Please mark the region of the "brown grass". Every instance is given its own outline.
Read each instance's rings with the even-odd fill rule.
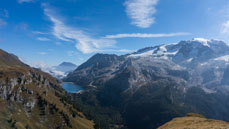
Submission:
[[[198,114],[195,114],[191,113],[193,114],[188,114],[187,117],[175,118],[171,121],[158,128],[159,129],[229,129],[229,123],[228,123],[224,121],[209,119],[204,118],[203,116]]]

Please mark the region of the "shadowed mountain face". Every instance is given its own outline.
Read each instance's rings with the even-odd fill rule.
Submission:
[[[67,98],[67,95],[61,87],[57,79],[53,78],[48,74],[32,68],[25,64],[20,61],[16,56],[0,50],[0,114],[0,128],[4,129],[13,128],[23,129],[26,128],[33,128],[31,129],[39,128],[46,129],[53,128],[66,129],[71,128],[80,129],[93,128],[93,123],[87,119],[70,104]]]
[[[71,72],[77,68],[78,67],[74,64],[69,62],[64,62],[62,63],[57,66],[56,65],[56,70],[57,70],[67,73]]]
[[[72,82],[92,89],[77,98],[94,95],[93,100],[99,103],[103,107],[111,107],[122,115],[123,119],[123,123],[127,128],[134,129],[144,128],[147,129],[153,129],[161,125],[177,116],[182,116],[189,112],[201,113],[207,117],[225,120],[229,121],[229,104],[227,103],[229,90],[228,72],[229,54],[229,48],[223,41],[201,39],[197,38],[189,41],[182,41],[176,44],[163,45],[145,48],[133,53],[121,56],[104,54],[97,54],[80,66],[73,72],[68,75],[64,80]],[[84,105],[91,105],[91,102],[85,102]]]
[[[9,66],[15,67],[19,66],[24,67],[28,67],[28,66],[24,64],[20,61],[19,61],[18,57],[12,54],[7,53],[4,51],[0,49],[0,58],[1,56],[0,61],[0,65],[3,66],[7,66],[11,67]]]

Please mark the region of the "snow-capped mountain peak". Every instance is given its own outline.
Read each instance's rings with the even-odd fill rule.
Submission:
[[[143,57],[152,56],[158,58],[168,58],[173,55],[174,55],[178,52],[178,48],[174,46],[178,45],[176,44],[171,44],[167,45],[162,45],[153,47],[149,47],[142,49],[140,49],[140,50],[129,55],[128,57],[136,58],[137,57]]]
[[[202,38],[195,38],[191,41],[201,43],[205,46],[209,47],[211,46],[207,43],[211,41],[210,40]]]
[[[214,59],[214,60],[221,61],[229,62],[229,55],[225,55],[220,57]]]
[[[229,49],[228,45],[224,42],[219,40],[210,40],[202,38],[194,38],[194,39],[186,41],[182,41],[178,43],[169,44],[151,47],[144,48],[137,51],[127,56],[129,58],[133,58],[148,57],[148,56],[159,59],[167,59],[172,60],[176,62],[186,62],[190,63],[194,60],[197,59],[202,61],[206,61],[206,60],[215,58],[229,54]]]

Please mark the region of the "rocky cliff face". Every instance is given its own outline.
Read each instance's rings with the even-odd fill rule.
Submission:
[[[26,73],[19,73],[14,77],[9,77],[3,73],[2,73],[1,77],[0,88],[0,99],[10,100],[14,101],[18,101],[18,97],[13,95],[20,93],[24,90],[29,90],[27,89],[23,89],[24,87],[22,86],[27,85],[36,84],[38,88],[47,88],[52,86],[55,87],[59,87],[58,81],[56,79],[56,82],[51,82],[45,77],[40,73],[33,71],[29,71]],[[10,73],[8,74],[13,74],[13,71]],[[27,91],[31,93],[33,92],[31,91]],[[16,88],[18,89],[15,89]]]
[[[193,112],[200,113],[208,117],[217,119],[228,120],[229,114],[227,100],[229,98],[228,93],[228,85],[229,87],[228,74],[229,48],[224,42],[217,40],[210,40],[197,38],[192,40],[179,42],[179,43],[145,48],[130,54],[119,56],[115,55],[99,54],[96,55],[80,66],[72,73],[68,75],[65,81],[70,81],[83,86],[88,87],[93,91],[84,94],[94,94],[102,106],[113,107],[119,110],[124,118],[127,126],[132,129],[139,128],[152,129],[159,126],[164,123],[177,116],[182,116],[189,112]]]
[[[55,128],[64,129],[71,128],[82,129],[93,128],[93,123],[85,118],[70,102],[67,98],[67,94],[65,92],[61,87],[59,81],[48,74],[41,71],[37,69],[34,69],[24,64],[13,55],[5,52],[1,50],[0,53],[0,117],[0,122],[1,128],[7,129],[8,128],[16,128],[20,129],[29,128],[33,129],[37,128],[48,129],[57,129]]]

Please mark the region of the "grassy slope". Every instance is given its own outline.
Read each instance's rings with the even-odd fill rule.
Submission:
[[[13,89],[12,93],[17,95],[21,98],[23,98],[23,101],[18,101],[6,100],[0,99],[0,129],[9,129],[11,128],[24,129],[28,128],[33,129],[50,129],[55,128],[66,129],[70,128],[77,129],[92,129],[94,125],[93,121],[88,121],[82,113],[77,111],[66,99],[66,94],[59,84],[58,80],[52,77],[48,74],[32,68],[20,62],[17,58],[12,55],[0,50],[0,81],[1,85],[5,85],[9,80],[21,77],[26,77],[23,79],[28,80],[32,78],[33,82],[29,84],[25,84],[16,85]],[[34,107],[27,109],[26,104],[31,101],[35,102]],[[44,85],[44,82],[40,81],[40,76],[49,81],[49,86]],[[39,77],[34,78],[31,73]],[[19,91],[20,88],[25,90]],[[31,90],[33,92],[27,92]]]
[[[229,123],[227,122],[221,121],[219,120],[207,119],[204,117],[200,115],[196,114],[189,114],[189,115],[185,117],[175,118],[169,122],[165,124],[158,128],[159,129],[228,129],[229,127]]]
[[[39,88],[36,84],[29,84],[27,85],[23,85],[23,87],[29,90],[35,92],[32,94],[30,94],[22,92],[21,95],[25,100],[23,101],[29,101],[35,99],[36,101],[40,101],[37,98],[39,97],[46,102],[44,111],[46,115],[41,115],[43,111],[36,102],[35,107],[31,110],[31,114],[26,113],[24,106],[22,103],[12,102],[5,100],[1,100],[0,107],[1,105],[0,116],[0,122],[3,123],[0,128],[2,128],[2,125],[7,125],[3,128],[9,128],[13,126],[14,123],[18,129],[22,129],[27,126],[31,128],[49,129],[51,127],[57,127],[56,125],[60,123],[64,123],[63,115],[61,113],[65,114],[70,121],[72,128],[79,129],[89,129],[93,128],[93,122],[88,120],[79,112],[75,109],[69,104],[65,101],[60,99],[66,94],[60,92],[56,92],[56,94],[54,89],[47,89],[43,87]],[[55,110],[51,115],[51,105],[55,105],[58,111]],[[72,111],[73,112],[78,115],[76,115],[73,119],[72,115]],[[18,92],[16,91],[19,86],[15,86],[15,92]],[[70,127],[64,126],[64,128],[68,128]],[[13,122],[16,121],[16,123]]]

